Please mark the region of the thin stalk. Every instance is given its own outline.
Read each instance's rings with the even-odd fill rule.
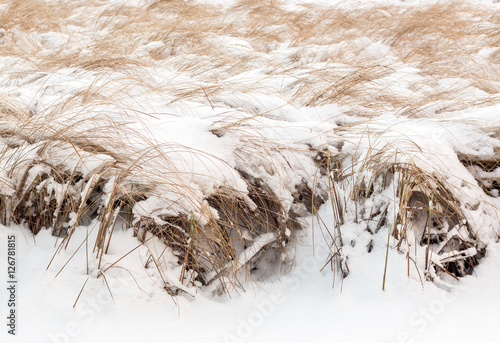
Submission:
[[[385,291],[386,277],[387,274],[388,260],[389,246],[390,244],[391,230],[389,226],[388,231],[388,238],[386,248],[385,264],[384,268],[383,281],[382,290]]]

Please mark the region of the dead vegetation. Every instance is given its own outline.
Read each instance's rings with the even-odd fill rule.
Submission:
[[[179,294],[186,287],[208,287],[217,293],[228,293],[235,288],[243,288],[242,279],[267,277],[291,266],[295,233],[304,226],[300,219],[313,202],[313,192],[306,180],[292,191],[293,206],[284,207],[283,201],[267,183],[252,171],[255,165],[242,163],[238,175],[246,184],[246,192],[228,187],[220,187],[212,193],[203,193],[183,175],[170,157],[186,149],[192,158],[202,154],[177,145],[167,146],[153,146],[145,151],[139,151],[124,140],[103,132],[117,130],[120,135],[128,134],[138,139],[147,139],[136,132],[128,130],[118,123],[106,129],[98,123],[104,118],[86,116],[96,98],[81,108],[82,96],[77,96],[64,100],[46,112],[28,115],[12,101],[5,100],[2,109],[4,123],[16,124],[2,134],[2,161],[1,218],[4,225],[12,223],[24,225],[36,235],[40,230],[51,229],[54,236],[61,238],[57,251],[65,248],[79,225],[87,225],[98,219],[97,234],[93,250],[103,271],[111,267],[102,263],[103,255],[107,253],[115,229],[121,225],[134,228],[134,233],[143,244],[153,236],[157,237],[172,251],[182,269],[175,286],[166,281],[164,287],[172,294]],[[242,162],[257,151],[261,151],[260,157],[268,162],[277,157],[265,147],[265,141],[249,137],[238,153]],[[76,111],[74,115],[84,117],[75,121],[57,122],[57,112]],[[281,161],[274,165],[267,163],[266,173],[277,174]],[[226,128],[221,135],[237,132],[234,128]],[[325,199],[314,195],[317,207]],[[148,207],[156,201],[160,201],[159,207]]]
[[[291,101],[310,106],[337,102],[365,107],[373,113],[379,110],[398,110],[416,102],[420,108],[436,103],[453,102],[455,111],[464,89],[479,88],[485,92],[482,103],[498,103],[499,82],[498,53],[499,14],[493,11],[464,4],[442,3],[422,8],[387,6],[349,11],[342,9],[304,5],[301,11],[286,10],[279,2],[241,1],[225,12],[215,6],[197,4],[181,0],[152,2],[149,6],[135,7],[125,5],[100,7],[96,4],[59,2],[55,4],[32,0],[9,2],[1,18],[3,31],[2,55],[13,55],[34,64],[34,69],[51,71],[67,67],[129,69],[137,66],[168,65],[203,82],[213,83],[213,75],[221,82],[226,78],[251,69],[262,68],[273,74],[298,73],[298,80],[303,80],[289,90],[288,95]],[[377,81],[396,72],[392,66],[397,60],[417,69],[419,74],[428,77],[412,86],[415,92],[411,94],[397,94],[395,89]],[[47,31],[61,33],[61,45],[55,50],[48,50],[44,38],[34,37],[35,28],[38,33]],[[458,77],[466,81],[463,87],[436,88],[436,80]],[[277,64],[266,55],[284,48],[288,49],[289,62]],[[378,41],[390,47],[386,54],[379,56],[370,54],[369,46]],[[89,25],[94,27],[95,35],[87,36],[70,31],[77,27],[81,32]],[[469,97],[462,100],[465,106],[475,105],[474,100]],[[228,45],[223,36],[240,40]],[[409,115],[418,115],[419,110],[410,110]],[[308,69],[304,76],[299,72]]]
[[[496,198],[500,197],[500,155],[497,150],[497,154],[487,156],[483,155],[458,155],[461,161],[468,169],[486,193],[491,196]]]
[[[336,220],[335,228],[328,230],[331,253],[328,262],[345,277],[349,271],[346,257],[343,251],[344,245],[349,244],[353,247],[360,241],[365,242],[366,252],[371,253],[374,248],[376,237],[382,228],[387,227],[386,251],[386,261],[382,288],[385,289],[389,248],[395,249],[407,258],[408,278],[416,269],[421,281],[434,281],[438,278],[451,278],[456,279],[473,273],[474,268],[485,255],[486,245],[478,236],[478,229],[466,212],[470,210],[475,211],[479,205],[466,203],[461,190],[457,189],[449,179],[437,172],[430,173],[420,167],[416,161],[400,162],[408,152],[395,152],[390,145],[371,150],[357,158],[356,163],[339,171],[336,167],[336,177],[331,171],[330,196]],[[342,226],[348,217],[355,217],[354,222],[368,234],[361,233],[349,242],[342,241]],[[387,197],[387,190],[394,194],[394,198]]]
[[[326,132],[330,146],[308,149],[305,144],[288,145],[259,136],[259,130],[276,129],[271,121],[283,105],[313,108],[336,103],[358,118],[373,118],[388,112],[411,118],[441,116],[467,108],[500,103],[500,14],[496,11],[461,3],[439,3],[428,7],[383,6],[350,10],[301,4],[294,12],[278,1],[241,0],[228,9],[182,0],[154,0],[143,6],[114,5],[102,6],[102,2],[21,0],[4,2],[0,15],[0,56],[8,58],[2,70],[5,84],[11,87],[30,85],[38,88],[35,98],[53,91],[54,102],[39,105],[33,100],[27,104],[6,95],[0,95],[0,133],[2,162],[1,221],[25,224],[34,234],[48,228],[61,239],[60,250],[66,245],[78,225],[100,220],[94,251],[100,262],[108,249],[115,227],[123,221],[144,244],[154,235],[173,250],[182,270],[175,286],[164,280],[166,290],[175,295],[185,287],[215,286],[216,292],[230,292],[244,277],[259,278],[290,266],[296,232],[303,228],[302,217],[313,212],[330,197],[337,222],[331,238],[332,257],[343,275],[348,275],[341,233],[346,207],[337,191],[349,177],[336,153],[343,150],[336,133]],[[463,212],[463,205],[450,185],[418,166],[375,155],[362,162],[373,178],[356,181],[348,200],[358,204],[393,184],[400,200],[395,218],[387,218],[387,203],[359,214],[359,221],[367,220],[370,234],[392,223],[389,230],[399,251],[405,245],[409,265],[411,244],[426,246],[425,269],[431,277],[444,273],[455,277],[468,275],[485,250]],[[235,174],[245,185],[245,191],[229,187],[232,179],[208,191],[193,180],[199,171],[181,172],[174,154],[188,152],[191,159],[217,159],[179,145],[159,145],[147,134],[126,126],[139,116],[131,103],[145,95],[155,96],[169,106],[194,101],[218,112],[211,131],[216,137],[233,136],[241,143],[234,152]],[[499,197],[498,156],[459,156],[487,193]],[[66,69],[79,76],[92,77],[92,82],[72,91],[48,85],[52,76]],[[284,105],[259,104],[250,95],[280,94]],[[301,175],[300,183],[289,176],[301,170],[301,163],[317,166],[317,175]],[[147,200],[161,199],[169,211],[146,210]],[[153,113],[145,106],[140,114],[153,117],[183,115],[179,113]],[[170,71],[171,77],[158,80],[156,70]],[[138,140],[147,148],[135,149],[131,141]],[[260,76],[240,76],[257,69]],[[86,160],[100,160],[89,169]],[[409,231],[419,233],[412,244]],[[352,123],[344,123],[339,130],[348,130]],[[269,81],[280,79],[279,87]],[[116,121],[117,112],[124,120]]]

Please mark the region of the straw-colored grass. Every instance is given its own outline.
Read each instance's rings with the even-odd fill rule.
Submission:
[[[388,229],[400,250],[406,243],[409,262],[410,232],[418,237],[417,243],[428,246],[424,269],[432,277],[443,273],[454,277],[467,275],[484,251],[456,190],[444,179],[414,163],[398,161],[390,150],[349,156],[341,144],[360,140],[344,133],[387,112],[410,118],[443,118],[459,110],[498,104],[500,99],[500,13],[487,7],[448,2],[427,6],[385,6],[344,9],[305,4],[292,9],[279,1],[240,0],[228,9],[185,0],[147,1],[141,6],[108,4],[98,1],[63,1],[19,0],[2,2],[0,13],[0,49],[2,80],[6,93],[0,94],[1,222],[25,224],[34,234],[50,228],[63,250],[79,225],[96,219],[100,222],[94,248],[102,273],[113,266],[101,264],[118,223],[125,223],[145,245],[155,235],[174,252],[181,270],[175,285],[164,278],[165,288],[174,295],[192,286],[207,288],[215,292],[229,292],[247,276],[256,278],[289,268],[296,234],[304,225],[303,218],[317,209],[328,197],[332,200],[335,230],[330,237],[332,260],[346,276],[349,270],[342,249],[342,227],[347,206],[362,207],[363,200],[392,186],[399,202],[393,218],[387,218],[387,207],[366,210],[364,214]],[[174,142],[159,142],[148,129],[145,118],[175,118],[190,114],[192,103],[211,109],[212,134],[237,140],[231,162]],[[306,127],[323,143],[296,140],[283,135],[287,123],[287,108],[316,108],[336,104],[350,120],[331,118],[324,122],[337,125],[337,131]],[[498,192],[498,156],[458,157],[473,170],[482,169],[474,175],[487,194]],[[75,89],[67,90],[57,75],[75,75],[84,81]],[[175,113],[156,113],[147,97],[153,97]],[[29,101],[16,94],[15,87],[32,87]],[[187,161],[198,161],[202,170],[189,170]],[[160,256],[151,257],[161,275]],[[280,98],[281,104],[268,103],[266,96]],[[52,93],[50,102],[37,101]],[[214,174],[230,176],[219,180]],[[158,208],[148,207],[153,200]],[[433,254],[446,257],[433,259]]]

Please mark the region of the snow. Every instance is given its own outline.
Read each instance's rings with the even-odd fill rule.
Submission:
[[[232,297],[198,298],[194,301],[186,297],[178,297],[174,300],[155,283],[159,282],[147,272],[138,261],[146,259],[146,249],[139,248],[121,262],[127,269],[113,269],[107,272],[107,281],[114,297],[112,298],[102,278],[85,275],[85,265],[77,255],[55,279],[54,276],[69,257],[72,249],[57,257],[51,269],[45,270],[54,252],[54,241],[47,230],[36,236],[36,245],[28,230],[3,227],[1,233],[3,243],[8,235],[16,234],[18,243],[19,270],[18,274],[20,327],[17,341],[30,341],[35,338],[42,342],[85,342],[105,336],[121,342],[151,341],[160,342],[167,338],[172,341],[247,342],[278,341],[302,342],[313,340],[328,343],[333,337],[339,341],[404,342],[466,342],[474,340],[495,341],[495,320],[498,313],[500,272],[500,246],[491,245],[487,258],[475,269],[475,275],[466,277],[450,288],[442,289],[431,283],[425,283],[424,288],[418,281],[404,277],[407,263],[394,252],[389,256],[389,280],[386,292],[381,291],[385,247],[376,245],[371,254],[351,255],[350,267],[353,272],[341,283],[332,288],[332,273],[318,272],[324,263],[325,253],[317,243],[315,255],[312,254],[311,237],[305,237],[297,252],[297,265],[292,273],[272,282],[260,283],[254,288]],[[136,247],[128,231],[115,232],[114,251],[107,256],[108,262],[118,258],[122,253]],[[74,310],[72,307],[83,284],[89,279]],[[1,302],[6,303],[3,291]],[[77,254],[84,255],[83,248]]]
[[[122,64],[111,70],[90,64],[85,68],[69,64],[56,69],[36,70],[35,59],[49,59],[56,53],[92,58],[100,39],[111,39],[113,22],[121,16],[100,15],[107,9],[143,8],[153,2],[114,0],[76,9],[69,18],[79,18],[60,31],[42,30],[0,29],[0,45],[11,44],[17,51],[33,53],[33,60],[8,51],[0,59],[1,128],[0,195],[13,199],[18,184],[31,185],[42,174],[50,175],[49,164],[92,181],[73,187],[46,176],[35,188],[53,193],[58,206],[62,206],[66,192],[85,200],[99,176],[106,175],[101,205],[114,201],[113,188],[121,186],[118,171],[128,166],[123,187],[154,187],[153,195],[136,203],[132,211],[136,225],[141,217],[151,217],[159,225],[165,224],[161,217],[181,214],[203,226],[220,216],[208,203],[205,196],[226,188],[239,193],[251,210],[255,208],[242,172],[262,181],[280,201],[285,213],[295,207],[294,192],[303,182],[313,188],[319,169],[310,156],[312,146],[340,157],[341,168],[352,172],[337,192],[342,208],[328,200],[319,210],[319,217],[304,216],[305,229],[297,233],[287,226],[283,235],[297,243],[294,249],[287,247],[281,259],[294,259],[292,270],[266,277],[243,276],[241,285],[231,286],[231,296],[218,294],[217,288],[179,280],[184,271],[175,253],[149,232],[142,244],[120,219],[115,223],[108,251],[99,262],[93,250],[101,222],[95,219],[83,225],[75,212],[69,213],[69,226],[76,228],[65,249],[60,249],[61,240],[42,229],[35,237],[24,224],[0,225],[0,287],[6,286],[8,236],[17,238],[18,336],[8,335],[5,325],[1,332],[2,341],[72,343],[106,339],[115,342],[442,342],[496,341],[500,299],[498,288],[500,281],[500,199],[496,188],[487,193],[480,186],[492,186],[500,177],[500,167],[488,172],[477,166],[465,166],[458,156],[494,156],[500,150],[498,94],[464,77],[429,75],[394,51],[389,42],[369,36],[324,43],[321,36],[301,46],[284,35],[278,42],[262,43],[243,32],[218,35],[210,31],[202,35],[204,45],[216,50],[189,50],[189,36],[171,32],[167,39],[157,33],[141,36],[133,50],[128,45],[115,56],[143,63],[137,68]],[[422,230],[416,222],[402,250],[390,232],[404,230],[397,218],[402,201],[398,192],[398,178],[386,188],[367,165],[383,161],[412,164],[432,180],[444,180],[466,221],[443,229],[446,237],[468,239],[467,223],[488,250],[472,274],[456,279],[447,275],[423,274],[424,262],[442,266],[448,261],[480,255],[481,245],[463,248],[439,246],[426,256]],[[429,5],[436,1],[372,0],[368,1],[286,0],[282,7],[298,13],[312,4],[350,11],[382,5],[408,8]],[[232,262],[242,267],[265,247],[281,243],[275,233],[267,232],[252,238],[244,232],[242,238],[253,242],[243,248]],[[331,239],[338,219],[332,208],[346,215],[341,230],[345,244],[337,257],[350,273],[343,280],[331,259]],[[353,90],[353,96],[336,97],[336,83],[372,69],[382,75]],[[475,52],[468,64],[486,74],[497,68],[489,62],[499,49],[488,45]],[[221,24],[244,19],[230,17],[237,0],[194,0],[199,4],[214,5],[227,14]],[[353,205],[346,200],[356,186],[373,183],[375,194]],[[387,96],[403,99],[407,105],[395,108],[385,104],[375,110],[367,106]],[[465,107],[446,97],[424,103],[430,95],[451,92],[468,103]],[[500,4],[493,0],[467,0],[472,4],[498,11]],[[79,145],[82,136],[104,149],[95,153]],[[30,138],[29,142],[6,134],[15,128]],[[478,28],[496,31],[498,24],[480,21]],[[498,76],[489,77],[490,89],[500,89]],[[375,229],[385,209],[387,223]],[[44,142],[55,133],[60,133],[60,141]],[[1,291],[0,304],[7,304],[7,292]],[[264,28],[279,33],[280,24]],[[393,14],[378,8],[388,19]],[[6,4],[0,6],[0,14],[8,10]],[[340,101],[322,101],[330,96]],[[120,207],[111,214],[118,218]],[[0,305],[3,316],[7,305]]]

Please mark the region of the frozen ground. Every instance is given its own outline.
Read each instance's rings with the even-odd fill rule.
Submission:
[[[498,244],[491,246],[487,259],[476,268],[474,275],[465,277],[449,291],[427,281],[423,287],[418,281],[406,278],[406,261],[396,253],[391,253],[387,290],[381,290],[385,253],[384,248],[374,249],[372,253],[352,257],[350,265],[353,271],[349,277],[332,289],[332,273],[318,271],[324,264],[324,252],[320,251],[313,257],[309,239],[304,237],[298,250],[297,265],[293,272],[273,282],[255,284],[244,293],[236,294],[230,299],[226,297],[188,299],[182,296],[174,300],[152,279],[148,278],[138,260],[145,257],[145,251],[139,249],[122,262],[128,270],[119,270],[109,275],[108,280],[113,296],[113,300],[103,280],[85,274],[83,264],[71,263],[65,272],[54,279],[58,267],[45,270],[54,250],[54,240],[47,231],[38,234],[35,245],[31,237],[26,242],[19,228],[2,228],[2,243],[9,234],[17,234],[18,244],[19,325],[17,337],[7,336],[4,329],[2,335],[9,342],[84,342],[108,339],[114,342],[206,341],[211,342],[303,342],[307,341],[330,342],[466,342],[474,341],[494,342],[497,336],[496,327],[499,312],[500,250]],[[128,232],[121,232],[116,242],[124,252],[136,244]],[[72,307],[84,282],[89,279],[76,307]],[[69,256],[69,253],[59,257],[58,268]],[[5,292],[2,292],[2,303],[6,303]],[[110,259],[121,256],[118,250]]]
[[[17,248],[16,336],[9,335],[7,324],[1,330],[2,342],[238,342],[496,342],[500,303],[500,95],[500,4],[496,1],[469,0],[460,3],[425,1],[330,1],[322,0],[258,1],[25,1],[4,1],[0,6],[0,138],[2,158],[0,164],[0,257],[0,312],[8,317],[7,250],[9,237],[15,236]],[[227,273],[219,285],[195,281],[196,270],[185,276],[181,258],[161,240],[145,232],[146,244],[141,244],[121,214],[125,207],[112,208],[121,194],[140,194],[129,213],[138,229],[144,217],[159,226],[174,215],[189,219],[189,245],[194,230],[222,219],[214,205],[207,200],[212,194],[236,194],[247,211],[256,206],[248,188],[256,178],[279,200],[281,215],[297,214],[304,228],[293,230],[287,221],[278,231],[242,233],[234,263],[236,271]],[[248,276],[239,269],[270,243],[285,246],[273,263],[259,267],[277,269],[263,277],[261,268]],[[296,198],[299,187],[314,189],[327,200],[313,217]],[[71,239],[56,238],[46,224],[59,224],[50,209],[70,208],[62,227]],[[98,215],[79,216],[81,207],[70,207],[65,199],[86,199],[92,191]],[[97,259],[93,245],[105,231],[106,253]],[[320,151],[340,163],[331,168],[315,161]],[[218,295],[226,280],[233,282],[229,294]],[[469,258],[480,260],[474,270],[465,272]],[[39,211],[36,201],[54,206]],[[177,289],[181,295],[172,298],[170,289]],[[104,218],[113,222],[112,228],[102,224]],[[11,221],[12,211],[23,220]],[[205,272],[215,279],[216,269]],[[458,268],[448,264],[456,257]]]

